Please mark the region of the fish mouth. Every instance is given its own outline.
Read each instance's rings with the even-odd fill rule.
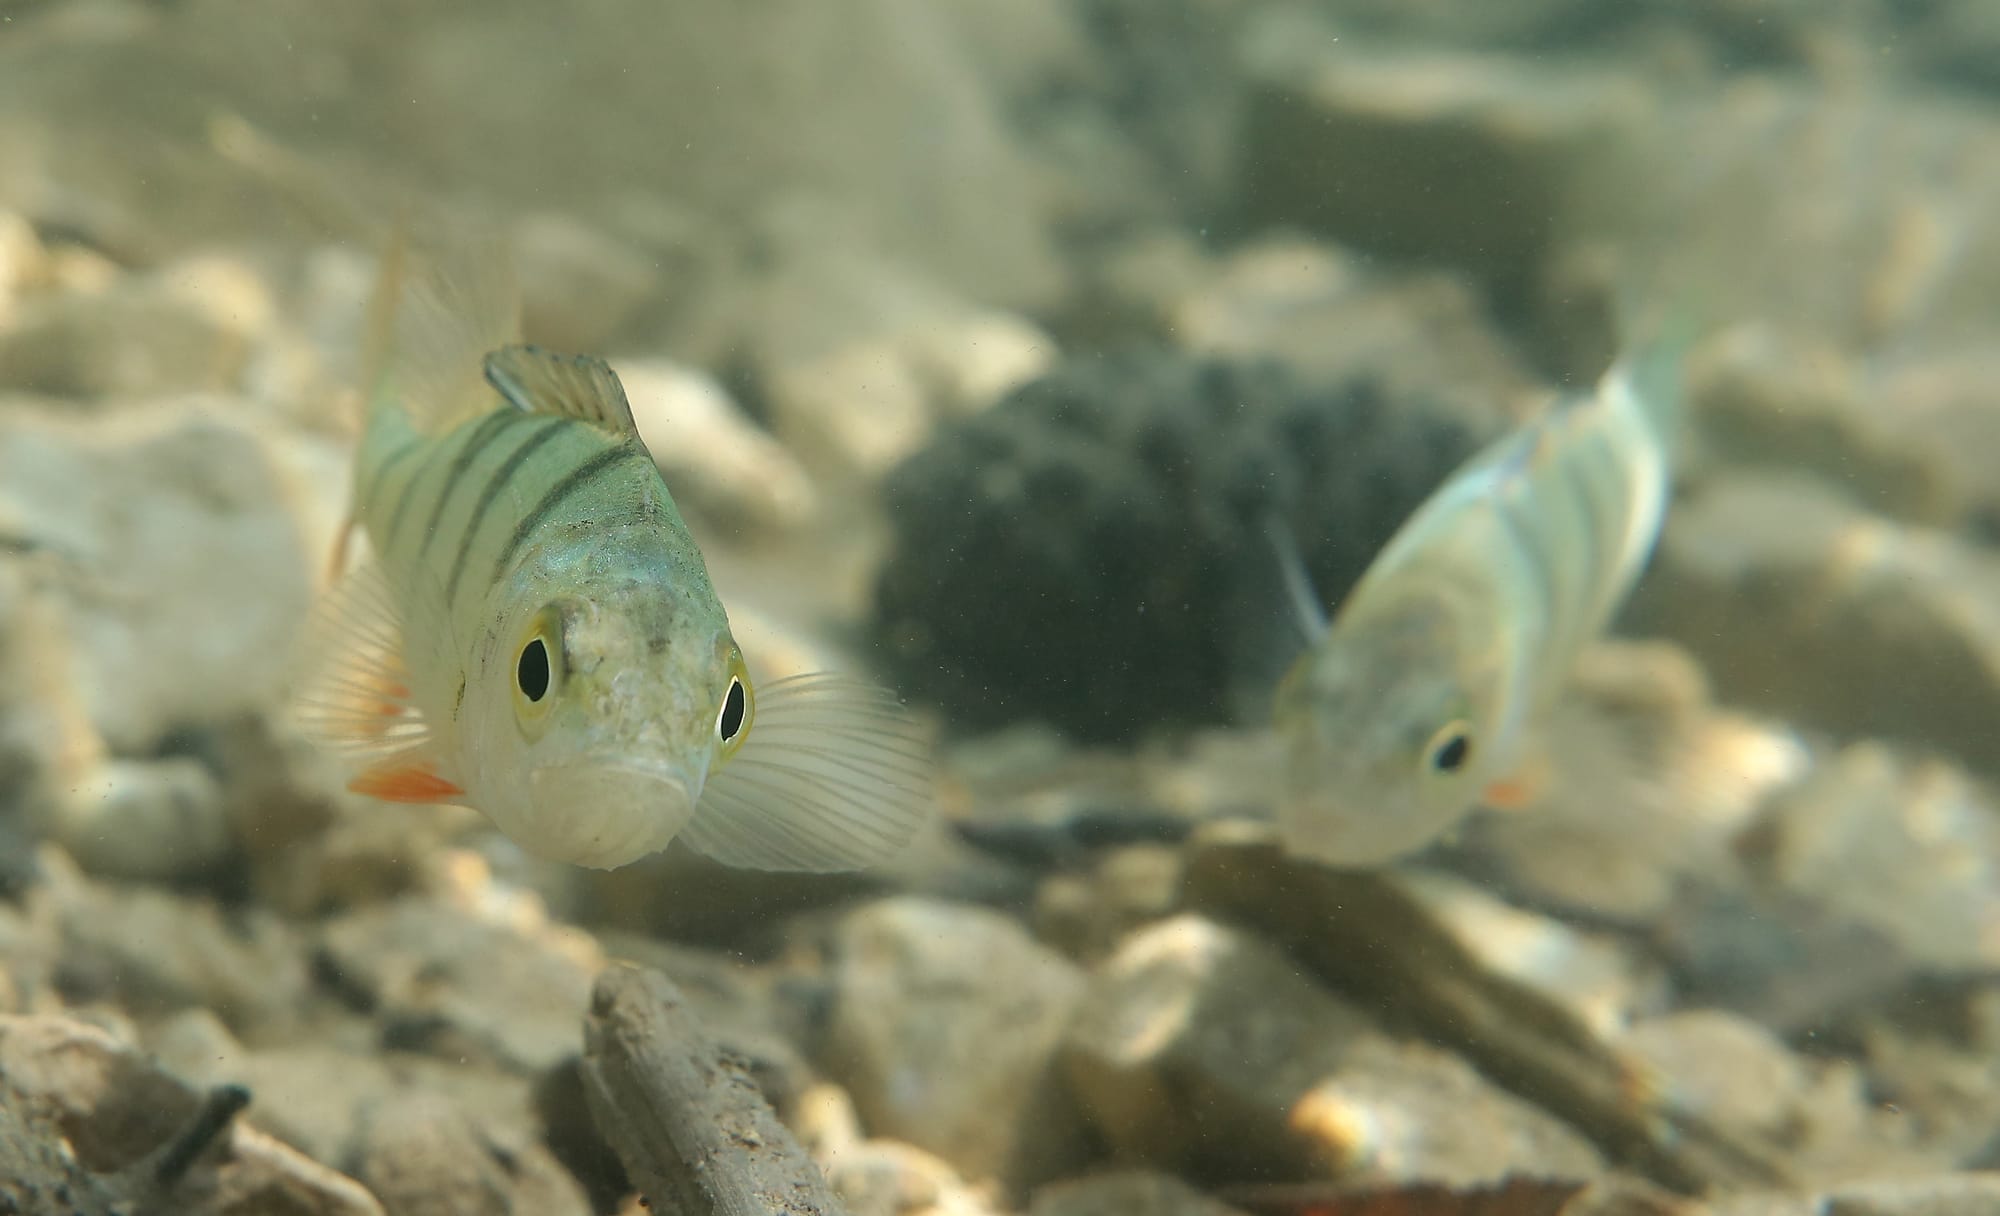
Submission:
[[[523,823],[510,827],[509,834],[526,849],[544,858],[594,868],[615,869],[663,849],[693,816],[705,773],[685,767],[637,762],[625,758],[594,757],[535,767],[528,778],[530,808]]]
[[[1400,823],[1397,816],[1378,810],[1371,814],[1352,804],[1317,793],[1294,792],[1282,800],[1277,820],[1286,850],[1334,868],[1354,869],[1380,867],[1422,850],[1438,835],[1408,815]]]

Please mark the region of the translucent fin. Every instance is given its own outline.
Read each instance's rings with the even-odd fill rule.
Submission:
[[[419,232],[410,259],[412,274],[397,308],[393,348],[377,394],[403,409],[418,432],[435,436],[471,416],[491,410],[495,404],[484,376],[483,357],[517,339],[520,323],[519,290],[509,249],[501,238],[459,234],[448,237]]]
[[[290,713],[293,723],[316,744],[362,770],[349,787],[388,798],[369,786],[397,789],[414,788],[405,777],[421,773],[428,797],[407,800],[435,801],[458,787],[440,772],[432,731],[413,701],[403,654],[402,625],[391,593],[378,564],[370,560],[345,576],[317,605],[302,637]]]
[[[1604,377],[1604,391],[1608,393],[1614,385],[1623,386],[1671,462],[1679,446],[1686,405],[1684,365],[1691,349],[1703,337],[1705,307],[1692,299],[1682,299],[1663,307],[1648,307],[1635,287],[1629,286],[1617,296],[1616,307],[1622,352]]]
[[[379,258],[376,278],[366,312],[361,348],[358,386],[365,400],[372,400],[381,391],[396,344],[396,325],[410,271],[409,262],[410,221],[407,214],[396,223]]]
[[[916,722],[888,691],[838,674],[811,674],[780,681],[758,691],[750,733],[741,751],[709,776],[694,817],[679,839],[725,865],[747,868],[822,872],[861,868],[890,858],[908,842],[931,811],[932,795],[929,747]]]
[[[597,425],[621,437],[636,437],[637,429],[621,382],[605,360],[592,356],[565,356],[528,345],[511,345],[487,355],[483,361],[485,380],[521,410],[565,416]]]
[[[1267,723],[1278,688],[1301,655],[1323,636],[1329,626],[1294,534],[1285,520],[1272,513],[1263,525],[1264,545],[1248,544],[1232,557],[1233,574],[1228,580],[1227,625],[1223,638],[1223,652],[1227,667],[1224,695],[1231,719],[1243,725]]]
[[[1309,645],[1317,642],[1329,629],[1328,617],[1305,566],[1303,554],[1294,534],[1282,518],[1274,514],[1267,518],[1265,532],[1273,553],[1304,644]]]

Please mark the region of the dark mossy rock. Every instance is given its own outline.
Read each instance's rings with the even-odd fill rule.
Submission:
[[[1336,603],[1399,524],[1476,444],[1485,428],[1473,410],[1438,398],[1392,395],[1372,378],[1310,383],[1275,363],[1218,361],[1153,350],[1071,361],[982,414],[949,428],[892,474],[886,488],[895,545],[877,586],[877,625],[903,688],[943,706],[955,723],[972,728],[1042,718],[1086,740],[1125,740],[1156,724],[1223,721],[1264,697],[1301,638],[1274,552],[1273,520],[1294,536],[1321,602]]]

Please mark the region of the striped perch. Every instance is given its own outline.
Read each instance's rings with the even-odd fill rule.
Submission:
[[[834,871],[883,861],[911,837],[929,809],[928,754],[916,727],[891,694],[854,679],[824,674],[792,678],[755,691],[702,557],[634,424],[620,381],[604,361],[511,344],[514,308],[479,278],[403,286],[400,248],[386,260],[368,418],[355,466],[354,520],[372,555],[342,575],[308,628],[294,715],[306,733],[355,764],[349,788],[384,800],[472,805],[532,854],[607,869],[663,849],[675,837],[728,865]]]
[[[1538,799],[1548,777],[1549,714],[1581,650],[1602,633],[1645,565],[1660,530],[1670,485],[1670,455],[1682,400],[1678,366],[1687,341],[1678,335],[1612,367],[1591,395],[1569,398],[1477,454],[1412,514],[1350,593],[1329,627],[1320,617],[1309,626],[1316,639],[1294,665],[1279,690],[1275,718],[1286,756],[1280,824],[1291,849],[1334,865],[1378,865],[1442,839],[1476,806],[1516,807]],[[1294,588],[1306,596],[1295,556],[1286,554]]]

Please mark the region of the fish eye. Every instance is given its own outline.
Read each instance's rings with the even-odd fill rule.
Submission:
[[[735,738],[743,726],[747,706],[743,686],[740,680],[732,677],[718,720],[718,736],[725,743]]]
[[[1449,775],[1459,772],[1471,758],[1472,742],[1469,724],[1459,719],[1449,724],[1434,734],[1426,749],[1427,763],[1432,772]]]
[[[551,679],[550,663],[546,645],[540,635],[530,639],[522,649],[517,662],[517,685],[522,694],[532,703],[538,703],[547,695]]]
[[[740,656],[732,656],[730,679],[715,720],[716,738],[725,757],[734,754],[746,739],[754,712],[754,700]]]
[[[554,704],[553,693],[562,678],[562,652],[560,648],[562,620],[558,610],[552,606],[536,614],[522,634],[516,650],[513,675],[515,683],[514,705],[518,724],[531,739],[537,736]]]

